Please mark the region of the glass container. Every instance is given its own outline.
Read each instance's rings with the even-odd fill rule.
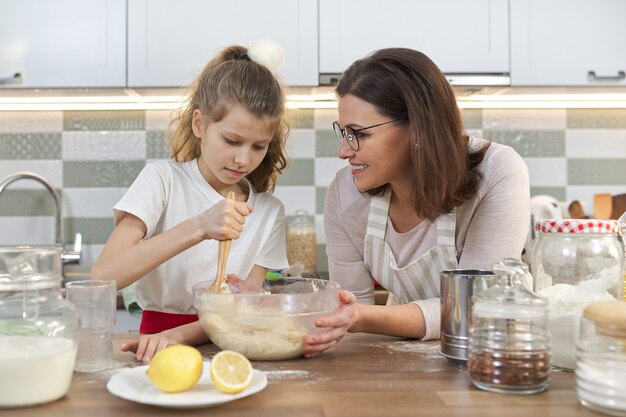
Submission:
[[[70,386],[77,349],[78,314],[76,308],[62,298],[61,290],[62,274],[61,246],[46,247],[4,247],[0,249],[0,407],[21,407],[49,402],[65,396]]]
[[[581,404],[595,411],[617,416],[626,416],[626,301],[606,301],[589,305],[584,311],[581,321],[581,330],[576,352],[576,394]]]
[[[302,264],[303,268],[302,272],[305,274],[314,274],[317,268],[317,243],[316,238],[315,225],[313,220],[306,210],[297,210],[293,221],[288,225],[287,236],[287,256],[290,264],[294,264],[298,263]]]
[[[547,313],[547,301],[527,290],[522,281],[528,273],[527,265],[518,260],[507,259],[493,265],[493,271],[496,275],[495,284],[479,294],[473,296],[472,319],[470,329],[468,359],[468,371],[472,383],[479,388],[487,391],[512,394],[531,394],[543,391],[548,387],[550,379],[550,352],[549,335],[546,327]]]
[[[562,369],[573,370],[575,366],[575,345],[578,339],[580,318],[585,307],[593,302],[622,299],[623,295],[623,250],[618,240],[619,223],[614,220],[562,219],[548,219],[536,222],[537,240],[533,254],[533,275],[535,279],[535,293],[549,300],[548,311],[548,329],[551,335],[552,347],[552,364]]]

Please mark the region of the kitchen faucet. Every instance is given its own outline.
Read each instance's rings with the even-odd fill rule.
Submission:
[[[12,174],[3,179],[0,183],[0,196],[8,185],[17,180],[24,179],[30,179],[40,183],[45,187],[54,200],[56,213],[55,214],[55,243],[59,246],[64,247],[61,235],[61,213],[60,198],[49,181],[44,177],[36,173],[27,171],[20,171]],[[79,264],[81,260],[82,234],[76,232],[74,245],[74,249],[70,251],[63,250],[61,257],[63,264]]]

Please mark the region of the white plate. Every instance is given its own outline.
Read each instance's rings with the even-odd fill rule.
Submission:
[[[259,370],[253,370],[251,383],[243,392],[236,394],[223,394],[213,384],[210,377],[210,361],[205,361],[201,378],[195,386],[190,390],[178,393],[166,393],[158,389],[151,381],[145,373],[149,366],[147,365],[124,370],[112,376],[107,385],[107,389],[111,394],[130,401],[170,408],[198,408],[218,405],[252,395],[264,389],[267,385],[267,376]]]

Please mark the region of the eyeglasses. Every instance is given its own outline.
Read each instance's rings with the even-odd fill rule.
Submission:
[[[341,145],[344,139],[346,140],[351,149],[355,151],[359,151],[359,138],[362,131],[370,129],[392,123],[400,121],[405,119],[401,118],[361,128],[357,129],[354,129],[348,126],[342,129],[339,125],[337,121],[333,122],[333,128]]]

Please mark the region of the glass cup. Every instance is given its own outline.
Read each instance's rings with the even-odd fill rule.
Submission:
[[[116,281],[80,280],[82,281],[73,281],[66,284],[66,299],[71,302],[78,308],[80,320],[79,343],[77,357],[74,370],[80,372],[94,372],[106,369],[112,364],[112,333],[115,322],[116,300]]]

